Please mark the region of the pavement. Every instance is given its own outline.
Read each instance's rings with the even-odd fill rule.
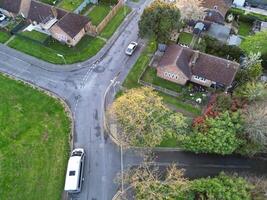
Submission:
[[[65,101],[71,109],[74,121],[74,147],[80,147],[84,148],[86,152],[85,169],[85,179],[81,194],[70,196],[70,199],[85,200],[110,200],[119,188],[119,184],[113,182],[119,172],[125,168],[137,165],[142,161],[139,152],[131,149],[123,151],[105,134],[103,129],[104,95],[112,80],[119,74],[118,80],[118,84],[122,83],[132,66],[133,66],[145,45],[145,41],[138,38],[138,21],[141,14],[142,10],[151,0],[142,0],[138,3],[129,2],[128,4],[134,9],[133,16],[125,21],[116,34],[110,39],[109,44],[104,47],[99,54],[85,62],[72,65],[62,66],[53,65],[24,54],[0,44],[0,71],[35,85],[58,95]],[[199,156],[179,153],[174,153],[170,152],[159,152],[156,163],[164,165],[168,163],[177,162],[187,163],[188,167],[196,165],[200,162]],[[124,50],[131,41],[138,41],[140,45],[133,56],[130,57],[125,55]],[[255,165],[251,166],[252,171],[257,171],[260,166],[266,166],[266,160],[261,160]],[[241,157],[234,165],[237,170],[244,165]],[[228,158],[216,161],[220,164],[222,171]],[[216,157],[204,157],[207,163],[215,162]],[[192,172],[201,176],[197,166]],[[210,171],[211,167],[202,163],[206,171]],[[233,164],[230,163],[236,159],[229,159],[229,165]],[[246,161],[248,165],[250,161]]]

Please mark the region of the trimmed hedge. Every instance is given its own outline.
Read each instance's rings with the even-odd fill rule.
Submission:
[[[250,12],[246,14],[245,15],[245,11],[238,8],[232,8],[228,11],[227,15],[231,13],[236,17],[239,16],[239,20],[246,22],[252,23],[256,20],[265,21],[267,21],[267,16],[251,12]]]

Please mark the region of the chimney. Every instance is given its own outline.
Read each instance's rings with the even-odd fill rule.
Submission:
[[[189,64],[189,65],[192,69],[194,67],[196,63],[198,58],[199,58],[199,51],[194,51],[194,53],[191,57]]]

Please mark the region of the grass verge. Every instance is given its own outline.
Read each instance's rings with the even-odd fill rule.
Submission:
[[[26,38],[18,37],[14,38],[13,40],[9,42],[8,46],[30,55],[54,64],[65,64],[65,60],[57,55],[58,54],[64,55],[67,64],[70,64],[84,61],[97,54],[98,51],[104,46],[105,42],[101,39],[95,38],[89,36],[85,36],[75,47],[69,47],[60,43],[57,41],[51,39],[47,43],[47,45],[44,45],[38,42],[36,42]]]
[[[40,200],[55,199],[61,199],[61,194],[63,189],[65,173],[69,149],[69,145],[70,121],[65,112],[63,107],[59,102],[43,93],[21,83],[0,75],[0,94],[0,116],[1,120],[0,127],[0,177],[0,193],[1,199],[11,199],[22,200],[27,199],[31,200],[36,199]]]
[[[125,6],[124,6],[120,8],[115,16],[111,19],[107,25],[103,30],[100,35],[100,36],[105,38],[108,39],[111,37],[120,25],[128,14],[130,13],[131,9],[129,7]]]
[[[3,31],[0,31],[0,43],[6,43],[4,42],[8,41],[8,39],[12,36],[8,33]]]
[[[252,24],[251,24],[247,22],[239,21],[239,29],[238,34],[245,37],[248,36],[251,30]]]

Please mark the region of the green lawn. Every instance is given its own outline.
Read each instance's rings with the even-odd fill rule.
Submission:
[[[120,8],[115,16],[114,16],[103,30],[100,35],[102,37],[109,39],[117,29],[123,21],[127,15],[128,14],[130,13],[131,9],[129,7],[125,6],[124,6]]]
[[[101,4],[97,5],[92,9],[88,15],[88,16],[92,22],[94,26],[95,24],[96,26],[101,23],[103,19],[107,16],[111,9],[110,5],[106,4]]]
[[[68,64],[80,62],[88,59],[93,56],[104,46],[105,42],[101,39],[95,38],[89,36],[85,36],[75,47],[69,47],[51,39],[48,45],[45,46],[25,38],[19,37],[14,38],[8,45],[13,48],[46,61],[57,64],[64,64],[64,60],[56,54],[64,55],[65,59]]]
[[[48,200],[61,199],[65,176],[65,172],[67,163],[69,147],[70,121],[65,112],[63,107],[59,102],[43,93],[23,84],[0,75],[0,129],[0,195],[1,199],[32,200]]]
[[[9,33],[2,31],[0,31],[0,43],[4,43],[11,37]]]
[[[31,39],[41,42],[43,42],[48,38],[48,34],[47,36],[46,34],[35,31],[24,31],[26,32],[22,32],[18,33],[20,34]]]
[[[239,22],[239,29],[238,34],[245,37],[248,36],[251,30],[252,24],[246,22],[240,21]]]
[[[181,34],[180,32],[179,39],[179,43],[181,44],[190,45],[191,41],[192,41],[193,35],[189,33],[183,32]]]
[[[78,6],[85,0],[62,0],[62,2],[60,2],[59,7],[68,11],[74,11],[77,7],[78,9]]]

